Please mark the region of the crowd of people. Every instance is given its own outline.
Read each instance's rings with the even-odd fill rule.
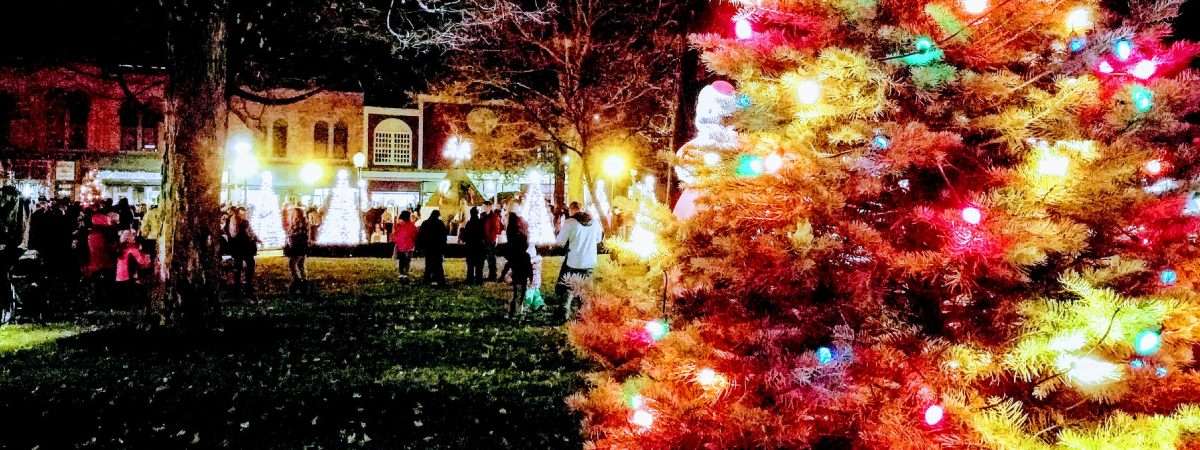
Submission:
[[[146,305],[146,282],[153,279],[159,238],[163,228],[156,206],[106,199],[87,204],[66,199],[39,199],[25,211],[18,207],[4,209],[5,201],[24,207],[15,190],[7,187],[0,191],[0,211],[19,211],[0,215],[0,259],[6,263],[5,275],[18,255],[6,255],[23,247],[36,251],[49,277],[63,281],[74,281],[85,287],[97,306],[137,308]],[[469,209],[469,218],[460,226],[450,227],[436,210],[427,211],[428,217],[422,219],[418,211],[412,209],[379,215],[375,233],[387,232],[383,241],[391,244],[400,282],[410,283],[413,255],[424,256],[422,283],[442,288],[448,284],[443,265],[454,227],[467,263],[466,285],[509,281],[512,294],[506,308],[508,316],[517,317],[545,305],[539,288],[542,280],[542,259],[531,239],[528,221],[507,205],[489,203]],[[603,231],[594,218],[574,203],[556,215],[554,222],[558,245],[566,249],[566,257],[554,289],[565,318],[571,318],[576,306],[570,292],[571,281],[590,277]],[[231,267],[233,295],[254,301],[255,261],[261,243],[249,219],[246,207],[222,206],[221,249]],[[283,252],[287,258],[293,293],[308,288],[307,260],[321,220],[319,211],[286,204],[282,216],[285,241]],[[504,259],[503,268],[498,266],[499,257]]]

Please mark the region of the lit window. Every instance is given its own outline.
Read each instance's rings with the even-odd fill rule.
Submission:
[[[402,120],[392,118],[383,121],[376,126],[373,136],[373,156],[372,160],[374,165],[395,166],[413,166],[413,135],[411,127]]]

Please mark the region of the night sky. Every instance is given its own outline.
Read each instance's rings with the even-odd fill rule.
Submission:
[[[315,26],[306,15],[298,17],[275,15],[265,19],[269,26],[257,28],[279,30],[276,36],[266,36],[267,50],[251,45],[245,46],[256,60],[254,66],[273,73],[269,84],[302,87],[312,78],[319,77],[322,85],[332,88],[367,92],[367,102],[378,105],[401,106],[408,101],[404,92],[424,89],[426,80],[437,77],[442,55],[435,52],[419,55],[394,51],[383,31],[382,16],[374,13],[315,14]],[[0,47],[0,61],[7,63],[26,63],[97,62],[101,64],[132,64],[162,66],[165,56],[163,16],[155,0],[92,1],[67,0],[41,0],[23,3],[21,10],[0,15],[0,36],[5,44]],[[1200,39],[1200,0],[1185,3],[1184,14],[1176,24],[1176,33],[1180,38]],[[378,23],[381,35],[360,38],[354,35],[340,35],[323,30],[342,24],[337,20]],[[244,0],[238,3],[264,2],[272,7],[254,6],[253,11],[289,8],[303,8],[330,3],[317,0],[278,2],[284,6],[273,5],[269,0]],[[344,5],[366,4],[385,9],[388,0],[361,0],[340,3]],[[701,22],[710,14],[697,14]],[[251,42],[263,36],[251,35]]]

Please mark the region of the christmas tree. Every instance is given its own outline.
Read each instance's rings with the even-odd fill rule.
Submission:
[[[260,189],[256,192],[250,203],[251,214],[250,219],[251,225],[262,243],[263,248],[274,249],[283,248],[285,238],[282,226],[282,218],[280,208],[280,199],[273,189],[273,178],[270,172],[263,172]]]
[[[1194,116],[1200,109],[1199,75],[1188,67],[1200,46],[1167,39],[1179,1],[1133,1],[1119,14],[1094,1],[1013,2],[1008,0],[906,1],[742,0],[727,29],[691,37],[708,69],[729,85],[712,85],[732,114],[712,114],[737,131],[736,146],[710,142],[686,147],[678,157],[696,204],[679,223],[660,226],[657,255],[642,260],[617,248],[611,264],[602,267],[570,334],[573,345],[605,369],[591,376],[592,387],[569,400],[583,415],[590,448],[1147,449],[1200,448],[1200,381],[1192,348],[1200,341],[1200,298],[1195,280],[1200,276],[1200,211],[1193,188],[1199,171]]]
[[[361,236],[363,232],[360,215],[356,199],[359,191],[349,185],[349,173],[345,170],[340,170],[337,174],[335,187],[331,190],[331,194],[320,226],[318,230],[316,242],[319,245],[352,245],[362,243]]]
[[[546,202],[546,198],[540,182],[535,182],[529,184],[517,212],[528,224],[530,236],[530,242],[536,246],[547,245],[555,243],[556,239],[553,220]]]

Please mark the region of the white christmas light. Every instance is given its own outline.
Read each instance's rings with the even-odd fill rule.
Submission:
[[[630,419],[631,423],[644,429],[648,429],[653,425],[654,417],[651,413],[645,410],[640,409],[635,411]]]
[[[988,7],[988,0],[962,0],[962,7],[965,12],[974,15],[982,14]]]
[[[714,370],[710,368],[702,368],[696,375],[696,381],[701,385],[707,387],[711,386],[717,383],[719,374]]]
[[[1065,371],[1069,380],[1081,385],[1101,385],[1120,380],[1122,376],[1121,368],[1122,366],[1090,356],[1076,356],[1068,354],[1058,356],[1056,360],[1056,365],[1060,371]]]
[[[938,425],[944,419],[944,408],[939,405],[932,405],[927,408],[924,413],[924,420],[927,425],[932,426]]]
[[[1048,176],[1063,177],[1067,175],[1069,170],[1070,160],[1067,156],[1057,152],[1049,151],[1044,151],[1037,161],[1037,169],[1040,175]]]
[[[1152,60],[1142,60],[1135,64],[1131,71],[1130,69],[1130,74],[1137,78],[1145,80],[1150,78],[1156,73],[1157,67],[1157,63]]]
[[[783,164],[782,156],[773,153],[767,156],[763,161],[763,168],[766,173],[775,173],[779,171]]]
[[[796,88],[796,100],[802,104],[813,104],[819,101],[821,93],[821,85],[815,80],[808,79],[798,82]]]
[[[720,161],[720,155],[714,152],[706,152],[703,156],[703,161],[706,166],[713,166],[717,165]]]
[[[741,40],[746,40],[752,38],[754,34],[753,26],[749,20],[745,18],[739,18],[735,20],[735,33],[737,38]]]
[[[1098,69],[1100,72],[1108,74],[1113,73],[1114,69],[1111,64],[1107,61],[1103,61],[1098,64]]]
[[[1065,22],[1068,30],[1076,32],[1085,31],[1091,28],[1093,24],[1090,9],[1086,7],[1081,6],[1073,9],[1067,14]]]
[[[982,219],[982,211],[975,207],[967,207],[962,209],[961,214],[962,219],[969,224],[976,225],[980,223]]]
[[[1144,166],[1145,172],[1150,175],[1157,175],[1162,172],[1163,168],[1162,162],[1157,159],[1153,159],[1146,162]]]
[[[471,158],[472,152],[472,145],[470,141],[464,138],[453,136],[447,142],[443,150],[443,155],[457,164]]]

